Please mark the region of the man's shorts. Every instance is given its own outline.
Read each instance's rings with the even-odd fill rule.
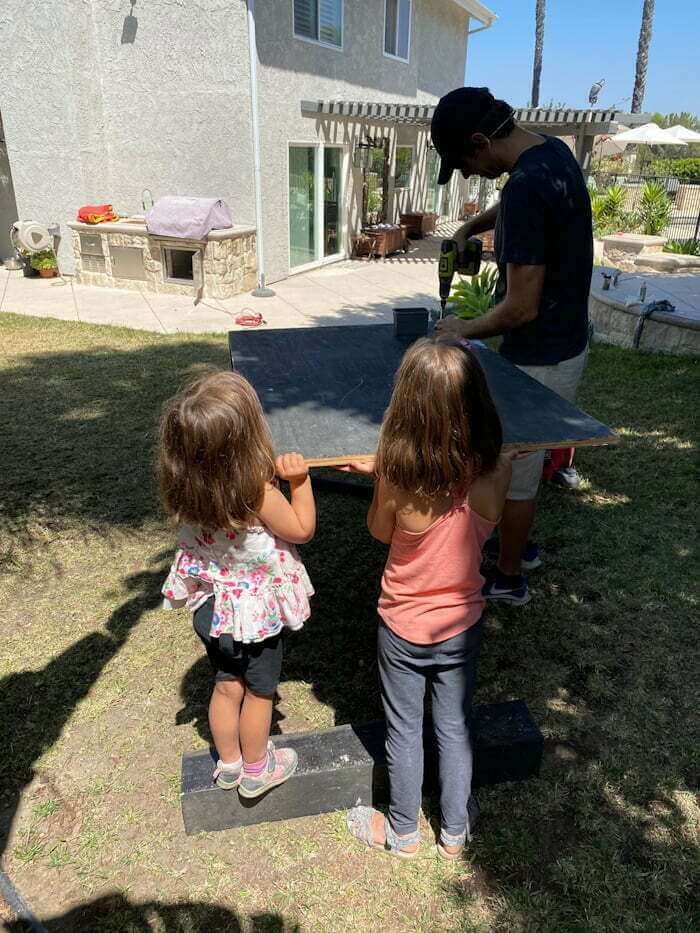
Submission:
[[[576,392],[586,365],[588,354],[588,347],[582,353],[575,357],[551,366],[518,366],[521,370],[572,403],[575,401]],[[536,498],[543,470],[545,451],[541,450],[512,462],[512,476],[507,499],[517,501],[528,501]]]
[[[243,680],[253,693],[263,696],[273,696],[279,683],[283,656],[283,644],[282,633],[263,641],[247,644],[235,641],[230,636],[212,637],[210,631],[214,606],[214,598],[210,598],[194,612],[193,623],[195,632],[203,642],[217,681]]]

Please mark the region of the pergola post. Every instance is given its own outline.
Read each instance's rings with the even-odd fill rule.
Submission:
[[[589,174],[591,165],[591,159],[594,141],[595,137],[591,134],[586,132],[586,127],[582,126],[578,131],[576,138],[575,154],[585,178]]]

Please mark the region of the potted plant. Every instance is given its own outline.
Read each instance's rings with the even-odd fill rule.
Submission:
[[[23,277],[38,277],[39,273],[38,270],[33,268],[31,263],[32,255],[27,250],[16,248],[17,255],[22,265]]]
[[[42,278],[50,278],[58,275],[58,264],[54,253],[50,250],[45,250],[33,254],[31,258],[31,267],[37,270]]]

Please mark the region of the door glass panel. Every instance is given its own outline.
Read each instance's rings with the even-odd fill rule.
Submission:
[[[324,256],[333,255],[341,251],[341,220],[342,186],[341,170],[342,164],[342,150],[337,148],[326,148],[324,152],[323,215],[324,228],[323,233],[323,244]]]
[[[384,216],[384,189],[385,149],[377,147],[370,150],[370,160],[367,175],[367,214],[366,223],[373,224],[381,222]]]
[[[315,260],[315,216],[314,212],[315,164],[315,147],[291,146],[289,153],[289,214],[290,236],[290,266],[295,267]]]
[[[437,182],[439,171],[440,160],[438,154],[433,148],[428,151],[428,196],[429,210],[437,214],[441,214],[442,187]]]

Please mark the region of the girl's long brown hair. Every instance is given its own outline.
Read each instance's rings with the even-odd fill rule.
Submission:
[[[396,376],[393,394],[382,425],[377,454],[377,473],[390,484],[403,490],[429,498],[464,493],[475,478],[494,469],[502,447],[502,428],[481,367],[474,353],[452,338],[421,338],[407,350]]]
[[[200,376],[166,404],[161,421],[157,471],[163,508],[178,522],[196,525],[209,530],[241,528],[249,522],[261,504],[266,482],[273,481],[275,469],[271,438],[258,397],[251,385],[238,373],[221,371]]]

